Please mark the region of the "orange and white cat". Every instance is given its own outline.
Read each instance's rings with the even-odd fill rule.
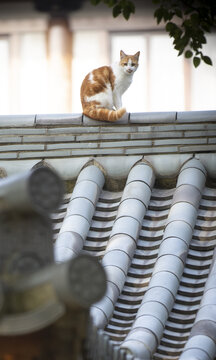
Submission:
[[[138,52],[134,55],[126,55],[121,49],[120,54],[120,61],[111,66],[104,66],[94,70],[85,77],[82,83],[80,95],[81,95],[81,101],[84,114],[93,119],[113,122],[121,118],[127,110],[122,106],[122,102],[121,98],[123,94],[128,88],[132,81],[134,72],[137,71],[140,52]]]

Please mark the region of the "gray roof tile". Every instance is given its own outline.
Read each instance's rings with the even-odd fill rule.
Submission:
[[[86,125],[98,125],[98,120],[94,120],[85,115],[83,117],[83,124]],[[127,113],[125,113],[123,117],[116,122],[119,124],[127,124],[128,122],[129,114]],[[99,122],[103,125],[108,126],[110,125],[110,122],[106,121],[101,121]]]
[[[83,241],[86,237],[87,236],[90,225],[87,219],[84,217],[80,215],[78,215],[74,214],[76,215],[66,216],[64,220],[59,234],[66,232],[74,232],[79,234],[82,237]]]
[[[172,273],[181,280],[180,279],[184,268],[184,266],[183,262],[180,257],[177,256],[172,254],[161,255],[159,250],[158,258],[154,268],[153,275],[159,272],[168,272]]]
[[[179,238],[177,242],[175,237],[166,237],[161,243],[160,247],[159,256],[175,254],[175,256],[179,257],[183,261],[185,261],[187,256],[188,249],[188,245],[184,240],[180,239]]]
[[[136,241],[140,231],[140,224],[138,220],[130,216],[124,216],[122,217],[118,217],[115,222],[112,229],[110,237],[112,238],[114,235],[119,234],[125,234],[130,236]]]
[[[182,260],[186,258],[187,248],[187,243],[189,244],[191,237],[189,239],[187,233],[185,233],[184,243],[181,239],[182,235],[180,228],[179,234],[177,233],[175,240],[182,248],[181,254],[185,253],[183,258],[176,256],[175,250],[167,254],[160,255],[160,249],[148,288],[152,287],[163,286],[172,293],[175,299],[184,268],[184,264]],[[181,202],[172,204],[167,220],[167,224],[177,221],[186,222],[193,230],[197,215],[197,210],[186,201],[184,187],[181,185],[185,183],[185,176],[187,175],[187,183],[191,176],[191,171],[195,177],[195,171],[198,178],[196,186],[198,187],[199,191],[195,192],[195,204],[199,202],[200,198],[200,193],[203,189],[204,184],[202,180],[203,173],[196,161],[194,166],[194,161],[189,161],[186,166],[184,165],[180,173],[177,183],[177,189],[178,193],[177,198],[178,200],[182,191],[183,195]],[[154,323],[156,315],[156,310],[154,311],[147,317],[143,319],[142,326],[139,321],[139,326],[150,329],[148,319],[152,319]],[[142,306],[141,306],[137,313],[135,322],[134,322],[132,327],[134,334],[138,328],[137,321],[139,317],[139,312]],[[121,346],[125,347],[124,343],[127,342],[128,334]],[[167,316],[162,323],[164,327],[168,317],[168,313]],[[155,336],[159,336],[159,342],[162,334],[158,329],[159,333]],[[165,227],[164,238],[166,240],[166,229]],[[139,354],[139,356],[144,357],[144,354]],[[184,177],[182,180],[182,173],[184,173]],[[142,302],[142,304],[145,300],[145,295]],[[166,307],[166,302],[162,305]],[[161,316],[159,321],[162,321]],[[200,172],[197,174],[197,170]],[[194,187],[192,183],[191,187]]]
[[[127,198],[129,199],[124,199],[120,204],[118,210],[118,217],[132,216],[130,215],[132,214],[135,219],[137,219],[142,225],[142,221],[146,211],[146,207],[144,206],[143,202],[137,199],[131,198]]]
[[[15,115],[17,116],[9,115],[1,115],[0,118],[0,128],[9,127],[25,127],[34,126],[35,124],[35,115]]]
[[[212,359],[215,357],[216,353],[215,344],[212,339],[204,335],[196,335],[198,336],[191,337],[185,346],[184,350],[191,348],[200,349],[204,351],[209,355],[210,359]]]
[[[55,261],[58,262],[62,262],[67,260],[79,254],[81,251],[83,247],[83,240],[81,236],[77,233],[70,231],[65,231],[67,232],[62,232],[58,237],[56,241],[55,240],[54,249]]]
[[[92,219],[93,215],[94,215],[95,209],[93,204],[89,199],[82,197],[77,197],[73,199],[72,198],[68,205],[67,210],[67,216],[76,215],[80,215],[84,217],[88,220]]]
[[[91,308],[91,316],[92,316],[94,320],[94,324],[98,327],[96,328],[104,328],[108,320],[111,316],[113,311],[113,304],[111,300],[108,296],[104,296],[102,300],[99,302],[94,304]]]
[[[136,242],[140,231],[142,221],[145,211],[145,207],[140,205],[140,196],[143,203],[144,201],[146,208],[150,198],[151,191],[149,187],[153,185],[152,177],[154,176],[153,172],[149,165],[143,164],[141,167],[137,165],[131,169],[132,175],[128,177],[127,184],[121,198],[120,206],[111,232],[110,237],[102,262],[108,277],[108,281],[107,285],[109,289],[109,282],[115,283],[118,288],[120,293],[121,293],[125,280],[128,269],[130,265],[131,259],[126,256],[124,252],[120,252],[120,250],[109,250],[109,242],[113,245],[115,241],[119,241],[119,235],[126,235],[127,238],[130,237]],[[126,203],[126,206],[129,198],[133,208],[135,205],[137,213],[137,218],[130,216],[132,215],[127,215],[128,210],[125,206]],[[114,309],[114,304],[117,299],[113,299],[113,311]],[[147,197],[142,195],[142,191],[147,194]],[[113,257],[118,255],[116,261]],[[104,321],[103,315],[100,321]],[[124,273],[124,277],[122,277],[122,272]],[[148,172],[150,167],[150,173]],[[147,176],[145,175],[147,170]],[[115,277],[118,276],[118,279]]]
[[[155,179],[155,178],[152,166],[146,162],[140,162],[132,168],[128,175],[126,184],[128,184],[134,181],[140,181],[145,183],[151,188],[153,187]]]
[[[208,121],[206,120],[215,121],[216,119],[216,112],[214,111],[187,111],[183,112],[178,112],[177,115],[177,121],[180,122],[201,122],[199,121],[203,122]]]
[[[163,325],[162,320],[163,316],[160,316],[160,319],[157,318],[156,310],[158,311],[155,306],[155,308],[151,309],[154,310],[154,315],[152,315],[151,311],[147,314],[139,316],[139,312],[134,322],[132,328],[137,329],[142,328],[147,329],[152,333],[151,338],[155,337],[157,341],[157,344],[159,344],[161,336],[162,336],[164,326]],[[144,341],[148,342],[143,333],[143,341]],[[138,356],[143,357],[143,353],[138,353],[140,354],[135,354]],[[134,331],[133,335],[137,336],[136,335],[136,332]],[[167,311],[164,308],[163,306],[163,311]],[[123,341],[123,345],[124,347],[124,343]],[[127,337],[126,340],[124,341],[127,341]]]
[[[168,219],[167,220],[167,224],[168,224],[174,221],[180,221],[188,223],[192,228],[194,227],[197,215],[196,209],[190,204],[186,202],[184,202],[174,204],[173,205],[170,210]],[[181,236],[181,232],[180,231],[179,236]]]
[[[184,134],[188,142],[192,138],[199,144],[198,137],[205,131],[205,138],[210,137],[210,126],[215,126],[215,112],[177,113],[171,113],[152,113],[130,114],[130,122],[125,127],[124,121],[111,125],[85,119],[82,127],[83,117],[63,116],[37,116],[36,124],[23,117],[18,126],[17,118],[10,119],[7,127],[0,125],[0,130],[7,131],[1,135],[13,139],[12,126],[25,130],[24,143],[31,137],[35,145],[46,146],[50,144],[54,151],[39,152],[45,156],[70,156],[62,161],[55,159],[48,161],[59,168],[66,179],[77,178],[73,192],[66,197],[64,203],[52,217],[55,236],[55,257],[57,262],[62,262],[83,252],[98,258],[107,273],[107,292],[103,299],[92,306],[91,313],[95,323],[101,330],[97,331],[94,326],[92,334],[96,354],[93,360],[102,360],[105,352],[108,360],[118,359],[135,360],[157,359],[175,360],[179,358],[188,360],[195,356],[201,359],[215,359],[214,347],[216,323],[215,306],[215,258],[213,254],[216,243],[216,192],[214,182],[210,190],[205,184],[207,173],[211,176],[215,174],[215,154],[202,154],[168,155],[152,156],[153,152],[179,152],[183,142],[178,146],[180,137]],[[129,150],[124,148],[133,139],[145,139],[151,142],[155,137],[159,140],[172,137],[174,145],[172,149],[167,143],[165,147],[146,148],[141,146],[142,140]],[[14,150],[12,142],[5,150],[12,151],[10,156],[31,157],[39,156],[32,146],[31,152],[19,148],[19,152]],[[171,189],[160,188],[160,181],[178,175],[177,183]],[[120,191],[116,192],[109,189],[109,180],[121,183]],[[123,154],[130,150],[140,156],[117,156],[118,150]],[[70,150],[56,150],[68,146],[70,136],[73,143]],[[98,142],[106,142],[103,156]],[[15,144],[21,144],[20,131],[15,138]],[[80,147],[75,154],[71,149],[75,146]],[[91,155],[100,155],[95,159],[89,159],[91,149]],[[144,158],[150,162],[143,160],[144,153],[149,154]],[[88,150],[88,141],[92,148]],[[36,126],[37,132],[31,131]],[[188,143],[187,150],[192,149]],[[111,151],[115,156],[111,157]]]
[[[180,358],[181,360],[185,360],[198,359],[207,360],[211,359],[207,353],[201,348],[193,348],[195,347],[188,349],[184,351]]]
[[[176,190],[173,197],[172,204],[174,204],[180,202],[187,202],[191,204],[197,209],[199,206],[201,196],[200,192],[197,187],[193,186],[192,186],[189,184],[183,184],[185,185],[180,185]]]
[[[171,122],[175,121],[177,113],[175,112],[149,112],[141,113],[143,112],[138,112],[136,113],[131,113],[130,116],[130,123],[144,123],[142,122],[150,123],[154,122],[158,123],[163,122],[163,123],[167,122]]]
[[[98,323],[101,328],[108,322],[106,333],[111,337],[116,345],[120,343],[123,349],[128,349],[141,359],[148,355],[150,360],[157,347],[156,338],[161,339],[161,332],[171,339],[163,338],[155,354],[158,359],[169,351],[169,359],[179,357],[195,320],[196,313],[199,309],[199,302],[202,297],[205,280],[208,275],[214,245],[210,245],[211,238],[206,242],[196,239],[204,230],[193,229],[194,224],[205,229],[206,234],[210,232],[212,220],[215,216],[213,210],[209,211],[209,206],[214,208],[214,201],[209,199],[205,205],[205,210],[201,209],[197,210],[201,192],[204,196],[215,197],[215,191],[203,190],[203,180],[191,183],[191,168],[197,170],[200,177],[205,177],[205,169],[193,162],[192,166],[186,166],[184,171],[188,171],[188,177],[185,185],[179,182],[172,202],[173,191],[169,191],[166,210],[162,210],[165,202],[161,201],[165,194],[165,190],[157,192],[154,188],[151,196],[157,196],[151,199],[145,210],[143,225],[144,229],[140,229],[137,240],[123,234],[111,236],[106,246],[106,250],[102,256],[107,261],[105,253],[110,255],[110,265],[106,266],[108,271],[109,295],[113,300],[111,308],[105,306],[106,314],[110,313],[111,319],[105,318],[101,307],[101,319]],[[112,257],[108,250],[121,251],[133,257],[126,277],[121,269],[121,256]],[[116,203],[115,208],[119,210],[115,214],[116,220],[113,224],[112,230],[117,222],[118,216],[131,218],[126,205],[124,210],[120,210],[124,203],[128,202],[128,208],[132,209],[132,202],[125,200]],[[134,219],[142,218],[143,207],[138,206],[133,212]],[[161,324],[165,322],[166,327],[161,330],[156,320],[148,322],[148,318],[152,320],[152,315]],[[183,210],[176,211],[177,203],[184,203]],[[172,261],[164,261],[160,270],[160,260],[168,256]],[[183,264],[188,250],[188,256],[184,265],[178,268],[178,264]],[[128,267],[127,262],[123,260],[124,270]],[[169,314],[169,318],[165,321],[162,315]],[[190,195],[191,200],[185,194],[185,188]],[[166,220],[167,215],[172,216],[171,221]],[[153,272],[157,269],[155,262],[159,264],[158,272]],[[134,180],[139,188],[141,182]],[[119,268],[115,266],[115,261],[119,262]],[[137,338],[140,331],[142,341]],[[174,218],[180,213],[180,219]],[[155,309],[165,308],[161,312]],[[192,240],[192,233],[197,234]],[[150,306],[153,302],[159,305]],[[207,220],[203,220],[207,212]],[[105,219],[106,211],[103,211]],[[166,222],[164,234],[163,228]],[[135,240],[137,244],[137,250],[135,246]],[[136,328],[137,320],[139,327]],[[136,201],[140,201],[137,196]],[[151,210],[152,205],[155,210]],[[123,239],[127,239],[126,244]],[[187,334],[183,338],[182,334]]]
[[[72,195],[71,200],[78,198],[82,198],[83,197],[89,199],[93,204],[96,203],[98,198],[100,194],[100,189],[96,183],[90,180],[83,180],[79,182],[78,181]]]
[[[146,206],[148,205],[151,195],[151,191],[148,185],[143,182],[141,182],[133,181],[126,185],[122,196],[122,201],[126,199],[128,199],[132,198],[140,200]]]
[[[97,166],[93,165],[88,165],[90,166],[85,167],[80,173],[77,179],[77,183],[86,180],[95,182],[102,190],[104,183],[105,179],[103,174],[102,172]]]
[[[107,251],[117,250],[121,250],[128,254],[130,257],[131,258],[133,257],[136,246],[136,243],[132,237],[128,235],[122,234],[118,234],[113,236],[112,237],[107,245]]]
[[[177,276],[173,273],[169,271],[162,271],[162,270],[155,273],[154,272],[154,276],[151,277],[151,280],[148,286],[149,289],[155,287],[163,287],[171,292],[174,298],[175,298],[179,285],[179,280]],[[166,306],[166,303],[163,304]],[[142,300],[145,301],[145,299]]]
[[[150,302],[157,301],[162,304],[166,307],[168,313],[170,313],[171,310],[173,305],[173,300],[174,298],[172,293],[167,289],[161,285],[162,286],[151,287],[146,291],[145,295],[145,299],[143,299],[143,306],[146,306],[144,305],[146,302]]]
[[[168,311],[166,307],[165,307],[163,303],[155,300],[151,300],[153,301],[146,301],[140,306],[137,314],[137,318],[138,318],[145,315],[152,315],[158,319],[163,323],[166,321],[168,315]]]
[[[131,259],[127,253],[123,251],[118,249],[116,249],[107,251],[103,257],[102,263],[105,269],[107,265],[108,266],[116,266],[120,268],[125,274],[125,276],[126,276],[128,268],[131,262]]]
[[[115,284],[119,291],[119,295],[120,293],[125,281],[125,273],[120,267],[113,265],[109,264],[106,264],[105,269],[107,277],[108,284],[110,282],[111,282]]]
[[[50,125],[67,125],[74,124],[78,125],[82,123],[82,114],[37,114],[36,117],[36,125],[41,125],[45,126]]]

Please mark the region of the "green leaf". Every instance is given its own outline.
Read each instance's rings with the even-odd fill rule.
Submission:
[[[130,9],[131,13],[135,13],[135,6],[133,2],[131,1],[128,2],[128,6]]]
[[[209,24],[205,21],[202,21],[200,24],[203,30],[207,32],[210,32],[210,28]]]
[[[211,58],[207,56],[203,56],[202,58],[205,63],[209,65],[213,65],[212,62]]]
[[[121,14],[122,9],[120,5],[118,3],[115,7],[114,5],[113,12],[113,16],[114,18]]]
[[[185,21],[184,19],[183,26],[186,28],[191,28],[192,27],[192,23],[190,19],[186,19]]]
[[[185,49],[181,49],[178,54],[178,56],[181,56],[183,54],[184,50]]]
[[[172,17],[170,12],[168,12],[170,11],[165,8],[163,8],[163,17],[165,22],[169,20],[171,20]]]
[[[189,40],[188,36],[186,34],[184,35],[180,38],[179,37],[175,38],[175,42],[174,40],[175,45],[175,49],[179,50],[180,52],[181,50],[181,54],[182,54],[188,44]]]
[[[175,24],[171,22],[168,22],[166,25],[166,31],[168,32],[172,32],[175,28]]]
[[[126,7],[123,9],[123,15],[126,20],[128,20],[130,16],[131,12],[130,8]]]
[[[191,18],[190,16],[192,25],[193,26],[195,27],[199,25],[200,19],[198,14],[196,13],[191,14]]]
[[[107,2],[109,7],[112,8],[117,2],[117,0],[108,0]]]
[[[135,13],[135,6],[133,2],[129,0],[123,0],[118,4],[120,4],[123,10],[123,16],[128,20],[131,14],[134,13]]]
[[[193,54],[191,50],[187,50],[185,53],[185,58],[191,58]]]
[[[179,8],[175,8],[177,9],[174,9],[175,13],[175,15],[179,17],[180,18],[182,18],[182,12]]]
[[[199,39],[202,44],[206,44],[207,42],[206,37],[204,35],[200,35],[200,38]]]
[[[163,17],[163,8],[159,7],[161,8],[156,9],[154,13],[154,17],[157,18],[157,23],[158,25],[161,21]]]
[[[193,63],[196,69],[200,64],[201,59],[200,58],[195,56],[193,59]]]

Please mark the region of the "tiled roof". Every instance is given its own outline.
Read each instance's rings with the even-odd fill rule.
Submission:
[[[76,115],[7,117],[0,117],[0,176],[19,172],[44,163],[55,168],[65,180],[70,182],[64,202],[53,216],[55,260],[61,262],[83,253],[92,255],[100,261],[107,275],[107,293],[102,300],[91,307],[92,326],[87,347],[90,360],[146,360],[150,359],[157,360],[214,360],[216,356],[216,284],[215,280],[216,208],[216,141],[216,111],[198,112],[144,113],[128,114],[121,120],[114,124],[93,121],[80,114]]]
[[[156,188],[154,169],[148,161],[138,161],[129,171],[123,191],[117,192],[104,190],[105,177],[102,170],[95,164],[84,167],[78,177],[72,194],[68,196],[58,214],[54,215],[56,239],[55,246],[56,261],[61,262],[82,252],[98,257],[107,274],[107,293],[101,301],[92,306],[91,313],[94,324],[101,331],[92,333],[94,347],[98,347],[91,359],[103,359],[103,354],[108,347],[110,355],[106,359],[193,359],[214,359],[216,352],[215,346],[216,334],[216,319],[215,315],[216,301],[214,296],[216,289],[214,276],[215,272],[215,261],[213,257],[216,240],[215,228],[216,214],[216,188],[206,186],[207,171],[198,159],[192,158],[183,164],[179,172],[176,186],[170,189]]]
[[[87,156],[135,155],[162,154],[177,154],[209,152],[214,152],[216,147],[216,111],[195,111],[193,112],[171,112],[133,113],[127,114],[115,123],[103,122],[93,120],[79,114],[39,115],[9,116],[0,116],[0,160],[31,160],[43,158],[49,160],[56,158],[71,158]]]

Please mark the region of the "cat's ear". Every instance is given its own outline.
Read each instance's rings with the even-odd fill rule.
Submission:
[[[140,51],[139,51],[133,56],[138,60],[139,59]]]
[[[120,53],[120,57],[121,61],[125,56],[126,58],[126,55],[121,49]]]

